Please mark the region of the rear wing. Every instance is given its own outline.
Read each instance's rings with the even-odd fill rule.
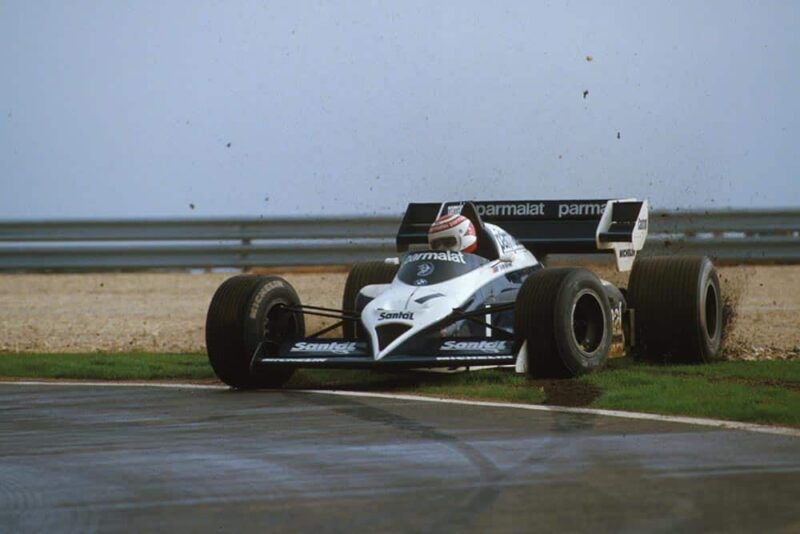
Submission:
[[[621,200],[506,201],[486,201],[431,203],[413,203],[409,204],[397,235],[396,242],[398,251],[403,252],[413,245],[426,245],[428,228],[438,216],[450,213],[459,213],[469,203],[473,209],[465,209],[464,214],[474,220],[480,228],[484,221],[500,226],[536,255],[540,257],[555,253],[574,254],[607,252],[614,253],[619,271],[630,271],[637,252],[644,246],[648,223],[648,204],[646,200],[625,199]]]

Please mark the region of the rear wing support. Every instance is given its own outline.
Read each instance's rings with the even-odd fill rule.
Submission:
[[[596,244],[598,250],[609,250],[614,253],[618,271],[630,271],[637,253],[644,246],[648,230],[648,215],[649,209],[647,201],[620,200],[618,201],[609,201],[598,224],[596,234]]]

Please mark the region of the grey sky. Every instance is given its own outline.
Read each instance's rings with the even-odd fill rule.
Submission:
[[[475,198],[520,199],[626,196],[648,197],[655,207],[800,206],[800,2],[687,1],[683,2],[354,2],[0,1],[0,218],[255,215],[331,213],[399,213],[408,201]]]

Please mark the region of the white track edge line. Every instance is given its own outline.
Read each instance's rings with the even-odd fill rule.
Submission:
[[[683,416],[675,416],[603,409],[570,407],[485,401],[476,401],[406,394],[398,394],[333,390],[272,390],[274,391],[308,393],[341,396],[387,399],[487,407],[519,409],[533,411],[605,416],[620,418],[685,424],[751,432],[800,437],[800,429],[788,427],[765,425],[707,418],[698,418]],[[109,387],[144,387],[174,389],[220,390],[229,390],[229,386],[182,383],[120,382],[78,381],[0,381],[1,385],[40,386],[86,386]]]
[[[48,381],[24,380],[0,380],[0,385],[42,386],[81,386],[104,387],[145,387],[156,388],[179,389],[220,390],[225,390],[232,389],[227,386],[210,384],[174,383],[160,383],[148,382],[126,381],[62,381],[58,380]]]
[[[714,427],[726,429],[800,437],[800,429],[790,427],[774,426],[707,418],[697,418],[685,416],[675,416],[605,409],[585,408],[530,404],[508,403],[485,401],[475,401],[456,399],[413,395],[331,390],[294,390],[310,393],[362,397],[369,397],[401,400],[416,401],[517,409],[536,411],[605,416],[630,419],[677,423]]]

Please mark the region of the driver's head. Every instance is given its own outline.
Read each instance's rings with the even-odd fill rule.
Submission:
[[[443,215],[435,220],[431,226],[428,233],[428,242],[431,249],[470,253],[474,252],[477,247],[477,240],[475,228],[472,222],[464,216],[459,214]]]

